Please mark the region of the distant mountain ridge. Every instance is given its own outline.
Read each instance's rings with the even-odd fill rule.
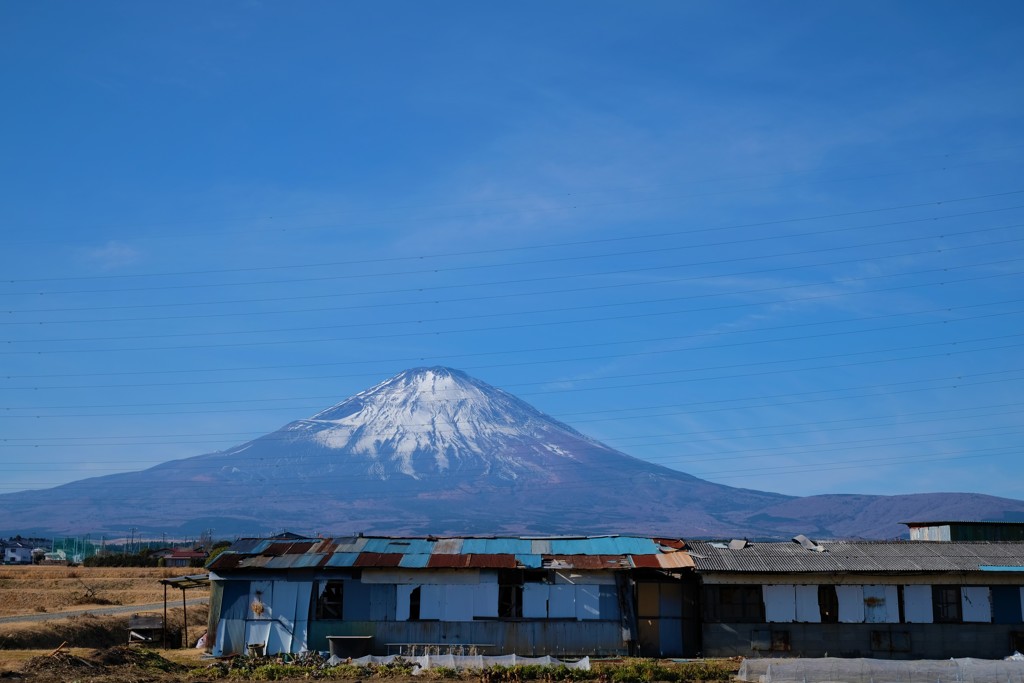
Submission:
[[[633,533],[696,538],[728,537],[787,538],[799,532],[823,538],[893,538],[905,533],[899,522],[923,518],[1024,520],[1024,502],[974,494],[921,494],[902,496],[815,496],[804,498],[719,485],[621,453],[547,416],[516,397],[457,370],[433,366],[406,371],[306,419],[297,420],[272,433],[227,450],[164,463],[143,471],[86,479],[43,491],[27,491],[0,496],[0,533],[116,533],[132,527],[147,533],[193,533],[213,527],[218,535],[259,534],[289,528],[309,533],[462,534],[582,534]]]

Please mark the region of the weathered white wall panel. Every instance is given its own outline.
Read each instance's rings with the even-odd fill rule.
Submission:
[[[547,584],[531,583],[526,583],[523,587],[523,618],[546,618],[548,615],[548,604],[549,588]]]
[[[474,614],[475,592],[478,586],[455,586],[442,586],[442,595],[444,615],[443,620],[450,622],[472,621]]]
[[[292,648],[292,633],[291,629],[285,627],[282,623],[276,621],[269,624],[269,631],[266,643],[266,654],[278,654],[284,652],[290,652]]]
[[[271,611],[273,618],[283,625],[289,632],[293,631],[296,618],[297,604],[298,582],[275,581],[272,591],[272,606]]]
[[[577,585],[575,602],[576,604],[576,618],[579,620],[596,619],[600,619],[600,586],[596,585]]]
[[[250,581],[250,588],[248,608],[248,618],[255,619],[268,619],[273,618],[273,581],[254,581]],[[258,604],[262,605],[262,610],[258,613],[251,608]]]
[[[899,611],[897,587],[893,585],[867,585],[863,586],[865,610],[865,622],[870,623],[899,623]]]
[[[764,585],[763,590],[763,597],[765,608],[765,617],[767,622],[788,623],[795,621],[796,610],[795,589],[794,585]]]
[[[838,620],[842,623],[863,623],[865,619],[864,608],[864,596],[863,587],[859,585],[838,585],[836,590],[839,606]]]
[[[962,616],[964,622],[979,623],[990,623],[992,619],[992,611],[990,591],[988,587],[968,586],[961,589]]]
[[[555,585],[550,587],[549,597],[548,616],[551,618],[576,618],[576,613],[575,599],[576,591],[576,587],[572,585]]]
[[[474,605],[473,610],[474,616],[489,618],[498,618],[499,587],[497,583],[484,582],[482,577],[481,585],[477,586],[474,595]]]
[[[294,626],[291,652],[295,653],[308,648],[308,619],[310,611],[312,592],[313,587],[311,582],[298,582],[296,593],[296,617]]]
[[[932,589],[930,585],[905,585],[904,590],[904,615],[907,623],[933,623]]]
[[[809,623],[820,623],[820,609],[818,599],[818,586],[814,585],[799,585],[795,587],[795,594],[796,610],[795,619],[798,622]]]
[[[420,618],[426,620],[444,620],[444,590],[445,586],[439,585],[424,585],[420,587]]]
[[[247,621],[245,631],[245,645],[260,644],[266,646],[269,638],[271,623],[268,621]]]
[[[396,612],[395,617],[396,621],[408,621],[410,614],[410,596],[415,587],[411,585],[398,585],[396,588]]]

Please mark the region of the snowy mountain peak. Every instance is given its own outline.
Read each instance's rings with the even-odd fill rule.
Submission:
[[[565,447],[566,440],[586,441],[592,446],[597,445],[571,428],[548,417],[514,396],[457,370],[444,367],[426,367],[407,370],[309,418],[289,425],[288,430],[303,433],[320,446],[371,461],[370,472],[382,478],[398,473],[414,477],[471,469],[513,480],[527,469],[532,472],[545,467],[552,457],[572,459]]]

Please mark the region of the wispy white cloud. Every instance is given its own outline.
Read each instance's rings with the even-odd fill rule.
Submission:
[[[139,249],[122,241],[114,240],[109,240],[104,245],[96,247],[87,247],[79,250],[79,259],[92,267],[102,271],[115,271],[139,263],[143,257],[143,252]]]

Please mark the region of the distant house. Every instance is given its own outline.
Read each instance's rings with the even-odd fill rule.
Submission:
[[[330,639],[357,641],[376,654],[470,653],[481,654],[514,653],[525,655],[611,655],[680,656],[698,647],[697,584],[690,557],[679,540],[623,536],[566,538],[407,538],[361,537],[339,538],[241,539],[208,564],[212,588],[208,648],[217,656],[243,653],[251,645],[261,646],[268,654],[329,649]]]
[[[893,542],[814,542],[799,536],[794,543],[689,542],[687,546],[702,584],[703,623],[701,635],[703,653],[708,656],[777,655],[809,657],[842,656],[909,659],[963,657],[1000,658],[1024,648],[1024,542],[909,541]]]
[[[20,540],[14,539],[8,540],[0,540],[0,551],[2,551],[2,562],[5,564],[32,564],[32,547]]]
[[[205,560],[207,556],[206,552],[200,550],[184,549],[169,549],[161,552],[156,556],[163,561],[163,566],[170,567],[189,567],[201,565]]]

